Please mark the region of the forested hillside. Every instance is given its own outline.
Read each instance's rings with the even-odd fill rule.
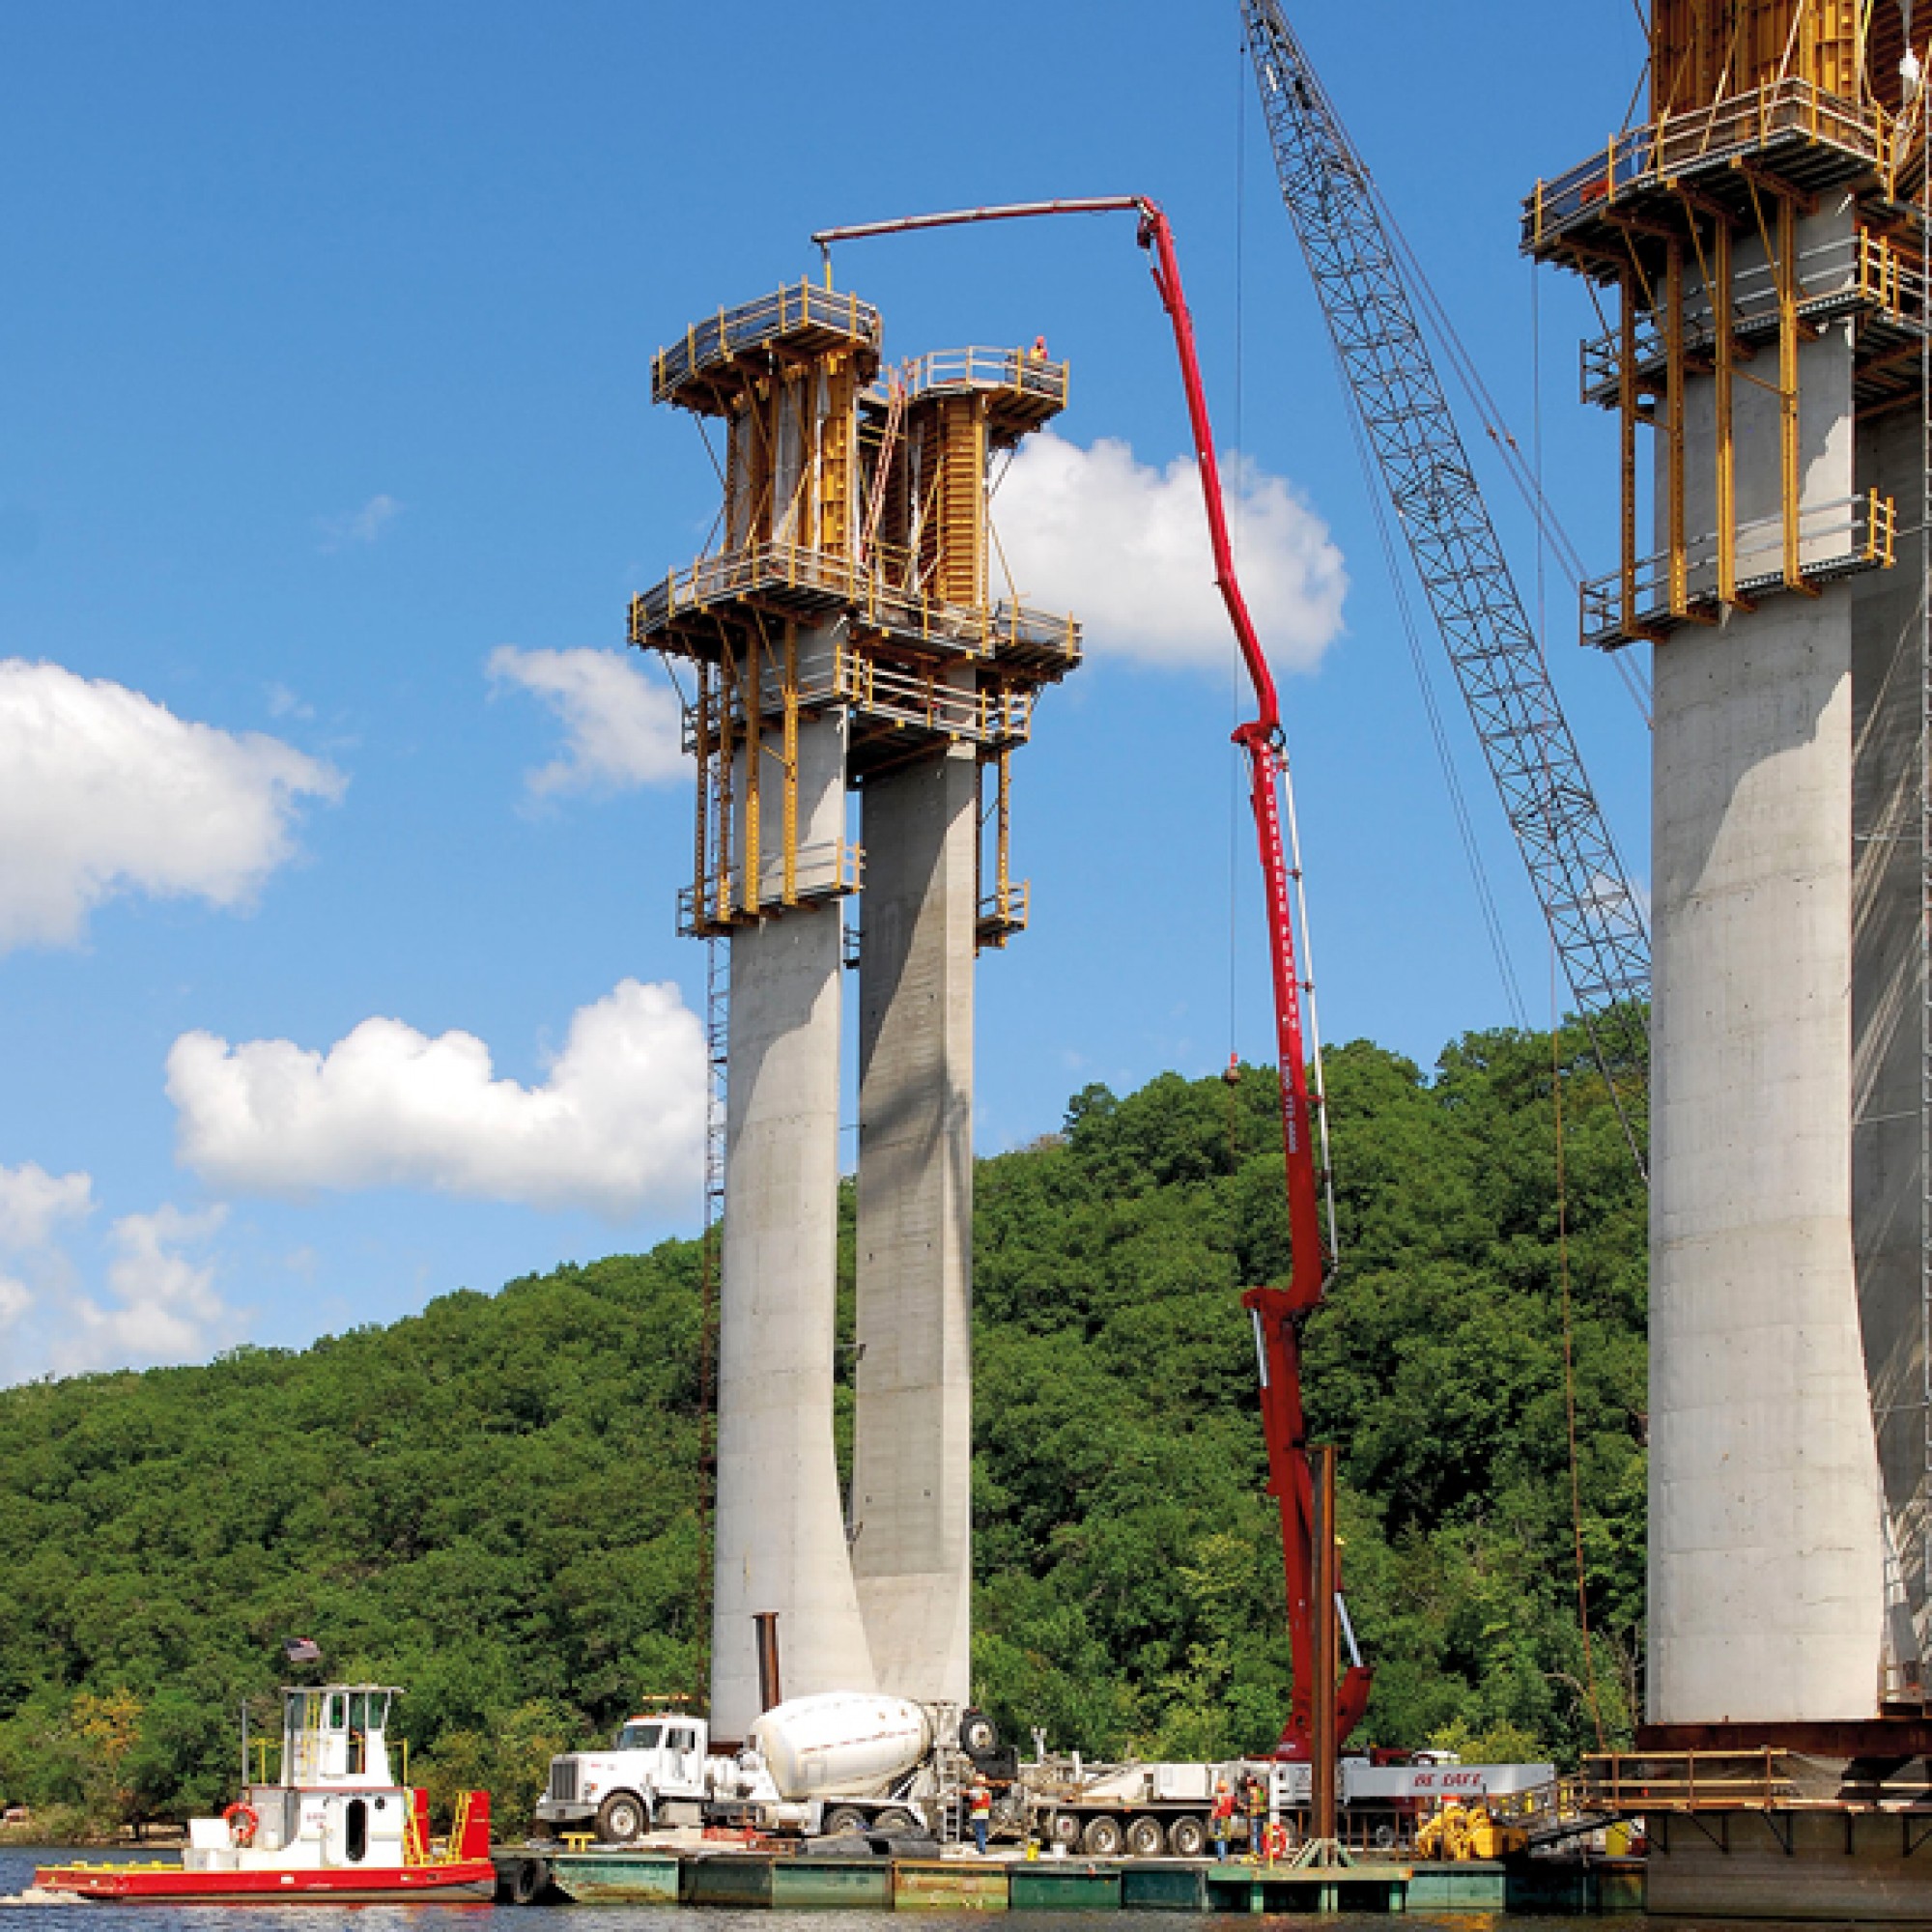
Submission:
[[[272,1691],[285,1635],[317,1636],[329,1673],[400,1682],[413,1765],[435,1787],[486,1780],[512,1823],[527,1808],[550,1750],[607,1727],[644,1696],[703,1685],[704,1540],[696,1468],[699,1302],[696,1247],[677,1243],[435,1301],[420,1317],[286,1351],[244,1349],[205,1367],[93,1377],[0,1391],[0,1799],[134,1819],[221,1803],[234,1773],[238,1701]],[[1280,1555],[1255,1404],[1253,1347],[1238,1290],[1284,1274],[1287,1256],[1273,1076],[1248,1068],[1237,1085],[1163,1076],[1125,1099],[1094,1086],[1072,1098],[1062,1132],[980,1165],[976,1253],[978,1692],[1022,1738],[1032,1725],[1088,1752],[1186,1755],[1266,1746],[1279,1726],[1288,1682]],[[1460,1040],[1432,1072],[1359,1041],[1329,1057],[1343,1270],[1307,1341],[1313,1424],[1343,1447],[1345,1570],[1359,1640],[1378,1671],[1369,1728],[1378,1742],[1457,1744],[1468,1754],[1572,1753],[1595,1737],[1577,1611],[1548,1037],[1497,1032]],[[1579,1483],[1599,1708],[1612,1735],[1626,1730],[1640,1634],[1644,1485],[1643,1200],[1577,1037],[1562,1038]]]

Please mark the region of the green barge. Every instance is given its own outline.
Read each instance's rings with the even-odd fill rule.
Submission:
[[[1416,1864],[1372,1860],[1342,1867],[1311,1869],[1200,1861],[996,1860],[872,1857],[854,1859],[801,1857],[764,1851],[563,1850],[525,1847],[497,1850],[498,1896],[506,1902],[715,1906],[735,1909],[990,1912],[1127,1910],[1227,1914],[1403,1913],[1411,1910],[1593,1915],[1641,1913],[1645,1902],[1644,1862],[1629,1858]]]

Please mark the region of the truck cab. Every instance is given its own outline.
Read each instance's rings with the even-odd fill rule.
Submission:
[[[708,1727],[704,1720],[676,1711],[653,1711],[631,1718],[620,1727],[610,1748],[568,1753],[552,1758],[547,1790],[535,1808],[536,1821],[553,1835],[585,1832],[608,1843],[628,1843],[662,1826],[701,1823],[704,1801],[727,1786],[734,1792],[743,1779],[735,1760],[712,1760],[708,1754]]]

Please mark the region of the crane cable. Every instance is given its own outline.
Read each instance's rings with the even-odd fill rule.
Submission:
[[[1528,1020],[1494,895],[1477,839],[1421,641],[1405,576],[1399,562],[1379,474],[1368,446],[1358,409],[1351,403],[1344,412],[1362,471],[1387,576],[1482,918],[1510,1011],[1517,1027],[1527,1032]],[[1330,351],[1345,398],[1352,395],[1347,368],[1331,336]]]
[[[1543,489],[1541,475],[1527,470],[1520,446],[1478,368],[1378,184],[1363,170],[1367,191],[1389,235],[1391,246],[1427,320],[1482,428],[1498,452],[1511,484],[1526,507],[1541,536],[1547,537],[1572,587],[1579,586],[1585,574],[1582,558]],[[1627,650],[1607,653],[1647,729],[1653,723],[1651,691],[1642,671],[1632,664]]]
[[[1237,43],[1235,168],[1235,276],[1233,383],[1234,447],[1241,451],[1244,377],[1245,265],[1245,48]],[[1235,1070],[1237,1066],[1238,977],[1239,832],[1242,758],[1231,741],[1229,763],[1229,1062],[1230,1149],[1232,1168],[1236,1150]],[[1231,729],[1239,723],[1242,670],[1238,638],[1230,634],[1230,702]],[[1236,491],[1232,540],[1237,560],[1241,546],[1241,496]]]
[[[1561,1022],[1558,999],[1558,957],[1553,942],[1550,949],[1551,1059],[1552,1103],[1554,1131],[1558,1262],[1560,1283],[1568,1459],[1578,1622],[1583,1655],[1586,1697],[1600,1751],[1608,1749],[1595,1671],[1588,1600],[1577,1435],[1572,1280],[1570,1260],[1565,1123],[1562,1094]]]
[[[1583,1656],[1586,1697],[1600,1751],[1607,1748],[1596,1678],[1590,1626],[1577,1439],[1573,1298],[1569,1245],[1569,1213],[1561,1054],[1562,1017],[1559,991],[1559,956],[1552,935],[1549,952],[1550,1042],[1558,1258],[1561,1301],[1567,1445],[1578,1622]],[[1542,333],[1537,267],[1530,264],[1532,353],[1532,466],[1536,497],[1543,499]],[[1535,577],[1539,644],[1543,639],[1547,624],[1547,542],[1539,526]]]

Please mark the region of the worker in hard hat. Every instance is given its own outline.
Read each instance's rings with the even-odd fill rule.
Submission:
[[[1262,1851],[1262,1842],[1266,1820],[1267,1806],[1265,1790],[1259,1776],[1251,1770],[1244,1777],[1242,1791],[1242,1805],[1247,1821],[1247,1855],[1250,1860],[1259,1861]]]
[[[1227,1779],[1217,1780],[1214,1798],[1210,1811],[1210,1828],[1215,1847],[1216,1862],[1226,1862],[1228,1856],[1229,1839],[1236,1811],[1236,1800]]]
[[[968,1814],[978,1854],[982,1857],[987,1854],[992,1808],[992,1795],[983,1778],[977,1777],[967,1795]]]

